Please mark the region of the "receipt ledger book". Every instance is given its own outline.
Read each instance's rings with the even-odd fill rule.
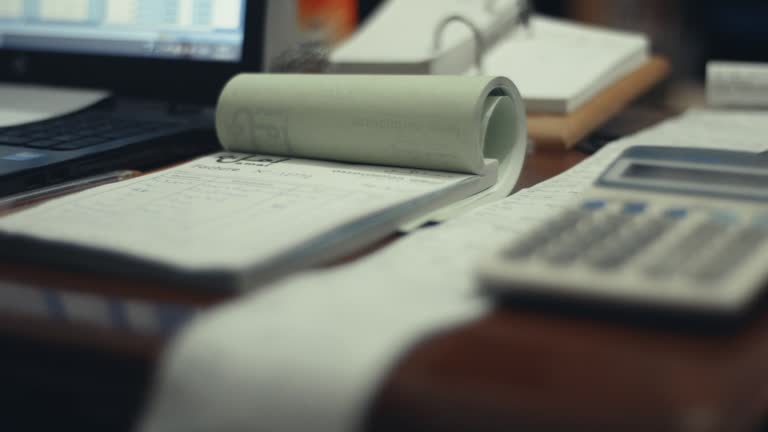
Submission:
[[[5,259],[36,262],[131,277],[157,279],[190,286],[221,290],[245,290],[293,271],[346,256],[401,229],[430,220],[441,220],[478,204],[507,196],[517,180],[526,152],[525,110],[516,87],[507,78],[444,76],[363,76],[242,74],[232,79],[221,92],[216,114],[217,135],[224,151],[152,174],[70,195],[0,218],[0,248]]]

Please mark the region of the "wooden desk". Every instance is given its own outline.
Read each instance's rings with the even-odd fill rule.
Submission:
[[[444,332],[413,348],[392,374],[380,394],[371,417],[371,430],[500,431],[628,431],[731,432],[760,430],[768,405],[768,315],[764,314],[747,328],[733,334],[710,335],[661,332],[586,319],[571,319],[524,311],[499,310],[480,320],[461,328]]]
[[[499,310],[462,328],[447,329],[411,349],[389,376],[369,414],[368,429],[375,431],[501,431],[516,430],[577,431],[630,431],[731,432],[756,430],[768,408],[768,315],[762,316],[745,328],[732,334],[708,335],[663,332],[586,319],[568,318],[529,311]],[[115,340],[114,334],[86,326],[66,328],[57,324],[44,328],[0,314],[0,347],[5,354],[0,379],[6,386],[8,413],[26,406],[35,417],[18,424],[28,430],[77,425],[79,430],[130,430],[130,419],[138,414],[162,340],[142,338]],[[528,187],[564,170],[584,158],[579,152],[531,154],[520,184]],[[131,289],[116,282],[109,289],[116,293]],[[7,276],[17,270],[6,266],[0,273]],[[202,299],[188,298],[187,303],[200,305]]]

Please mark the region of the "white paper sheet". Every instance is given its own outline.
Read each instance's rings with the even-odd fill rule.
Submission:
[[[752,152],[760,152],[768,150],[768,142],[765,138],[768,134],[768,111],[701,109],[693,109],[677,117],[666,121],[659,125],[623,139],[622,142],[628,142],[638,145],[662,145],[716,149]]]
[[[12,126],[31,122],[40,121],[80,110],[108,97],[110,92],[101,90],[81,89],[0,83],[0,127]]]
[[[507,76],[518,85],[529,112],[543,112],[564,113],[572,111],[582,105],[598,92],[648,61],[649,41],[644,35],[599,28],[536,15],[531,21],[531,31],[518,31],[491,47],[484,57],[483,67],[486,74]]]
[[[71,195],[0,219],[0,231],[9,234],[18,234],[145,258],[155,262],[190,270],[225,269],[240,272],[252,265],[263,265],[266,260],[297,248],[307,241],[336,227],[404,202],[431,193],[463,189],[461,196],[487,188],[495,179],[495,172],[480,176],[411,169],[360,165],[233,153],[219,153],[153,174]],[[397,226],[389,226],[389,233]]]

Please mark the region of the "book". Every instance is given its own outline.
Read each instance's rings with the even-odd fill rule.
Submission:
[[[527,120],[528,131],[537,148],[552,150],[564,150],[572,147],[589,134],[621,111],[636,98],[643,94],[665,78],[669,72],[669,64],[667,60],[661,57],[653,57],[649,61],[626,76],[597,93],[587,102],[572,112],[565,114],[539,113],[528,113]]]
[[[216,109],[216,132],[225,151],[144,176],[63,197],[0,219],[0,254],[12,260],[50,263],[63,267],[228,291],[252,288],[283,275],[345,256],[419,220],[443,219],[477,205],[508,196],[520,172],[527,146],[524,107],[514,84],[502,77],[421,76],[358,76],[242,74],[232,79],[223,90]]]
[[[507,76],[517,84],[529,112],[562,114],[572,112],[586,103],[599,92],[646,63],[650,56],[648,38],[643,34],[613,30],[537,15],[531,17],[526,28],[521,23],[521,4],[517,1],[495,2],[479,2],[427,0],[416,3],[403,0],[388,0],[362,28],[331,54],[332,69],[337,73],[378,73],[485,74]],[[475,64],[479,53],[482,62]]]
[[[531,20],[529,30],[516,32],[487,49],[483,59],[483,73],[507,76],[517,84],[525,101],[528,112],[537,113],[570,113],[587,103],[599,92],[643,65],[649,60],[649,41],[644,35],[608,29],[535,15]]]

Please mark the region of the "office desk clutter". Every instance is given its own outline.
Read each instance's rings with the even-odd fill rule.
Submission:
[[[485,291],[506,300],[525,298],[561,306],[566,302],[582,306],[596,305],[641,309],[648,315],[663,309],[675,311],[675,315],[733,319],[743,318],[761,293],[766,281],[765,262],[768,212],[765,205],[768,182],[768,161],[765,137],[768,133],[768,113],[757,109],[768,107],[768,68],[765,64],[713,61],[707,64],[706,94],[708,107],[695,109],[626,140],[647,145],[626,150],[600,177],[582,200],[552,219],[544,221],[525,238],[512,242],[480,266],[479,274]],[[652,147],[663,142],[670,147]]]
[[[507,78],[478,77],[283,75],[254,74],[235,76],[223,90],[217,109],[216,122],[219,141],[228,150],[146,176],[77,193],[0,219],[3,254],[9,259],[53,263],[74,268],[195,285],[210,290],[243,290],[296,270],[343,257],[389,235],[417,219],[441,219],[485,202],[508,196],[520,172],[527,146],[523,106],[516,88]]]
[[[566,113],[578,108],[598,92],[646,63],[650,59],[648,38],[641,34],[605,29],[534,14],[525,26],[520,22],[521,2],[517,0],[489,2],[426,0],[416,7],[406,0],[390,0],[383,3],[373,16],[352,36],[331,54],[332,70],[342,73],[490,74],[507,76],[518,84],[529,112]]]
[[[378,252],[341,267],[289,278],[222,308],[206,312],[180,335],[165,359],[142,430],[147,432],[197,430],[311,430],[321,432],[359,430],[378,385],[404,351],[436,329],[450,328],[487,313],[491,304],[476,293],[473,271],[475,261],[515,234],[522,234],[537,221],[556,211],[581,191],[602,167],[613,159],[618,149],[609,146],[575,169],[539,187],[520,191],[505,199],[481,207],[435,227],[417,231]]]
[[[651,57],[649,37],[639,33],[618,31],[535,14],[523,23],[521,17],[527,3],[516,0],[485,2],[427,0],[416,5],[404,0],[389,0],[351,37],[331,53],[331,70],[341,73],[485,74],[507,76],[518,85],[528,110],[529,133],[538,146],[554,149],[570,148],[633,100],[647,91],[667,75],[668,65],[665,60]]]
[[[455,1],[425,0],[417,5],[401,0],[390,0],[383,2],[358,30],[331,53],[332,68],[338,73],[381,73],[436,74],[463,74],[475,65],[478,51],[482,54],[483,48],[496,41],[509,32],[519,14],[518,0],[505,0],[493,2],[475,1]],[[446,26],[443,33],[438,32],[443,24],[453,17],[461,17],[461,22]]]
[[[280,430],[359,431],[380,384],[406,350],[438,329],[451,328],[488,313],[494,304],[479,294],[475,268],[489,253],[527,235],[535,226],[573,204],[626,148],[646,144],[691,145],[686,133],[701,123],[702,113],[694,111],[645,131],[610,144],[580,164],[558,176],[499,201],[482,206],[438,226],[415,232],[375,253],[341,267],[307,273],[282,280],[229,305],[206,312],[179,336],[164,360],[142,430],[149,432],[199,430]],[[697,141],[701,148],[743,149],[740,136],[766,123],[764,116],[719,117],[720,136]],[[762,147],[750,148],[755,153],[768,149],[764,141]]]

